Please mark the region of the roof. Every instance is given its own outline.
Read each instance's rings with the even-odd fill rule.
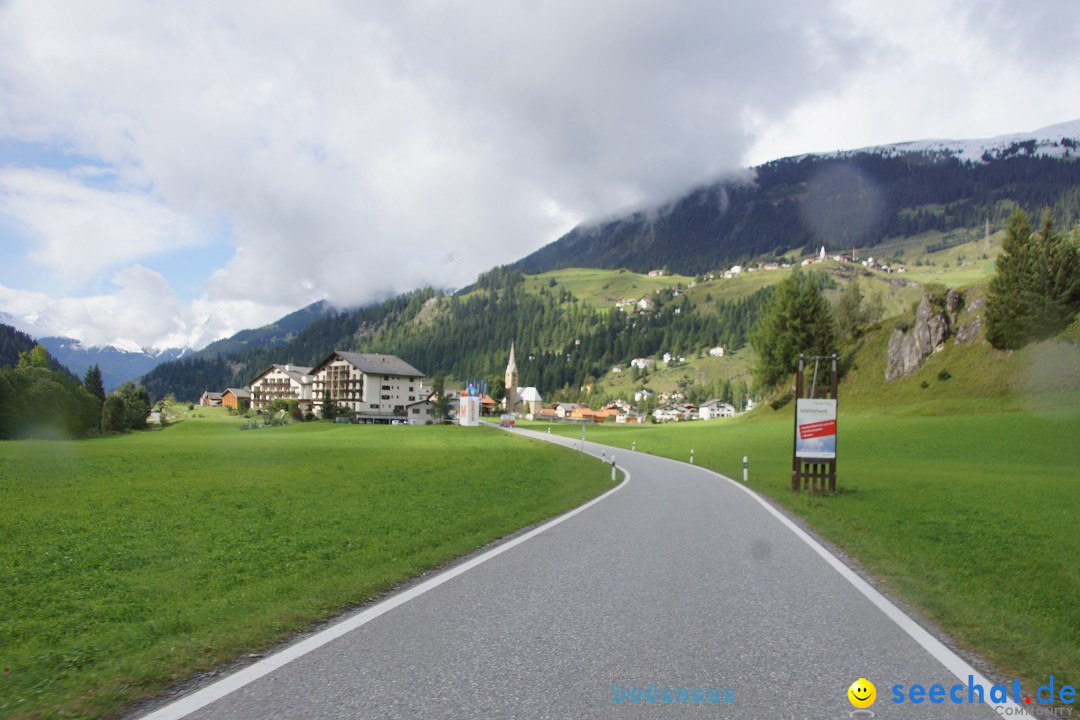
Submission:
[[[368,354],[340,351],[334,351],[313,368],[312,373],[331,362],[336,355],[366,374],[377,375],[391,375],[424,378],[424,374],[404,361],[394,355]]]
[[[312,368],[303,366],[284,364],[272,364],[257,375],[248,383],[249,387],[257,381],[275,369],[285,373],[294,381],[299,384],[303,384],[302,377],[311,375]]]
[[[535,387],[527,387],[520,391],[519,396],[518,394],[519,399],[525,402],[541,402],[542,399],[538,391]]]
[[[203,395],[211,399],[221,399],[223,393],[209,391],[205,391]]]
[[[239,399],[242,398],[250,398],[250,392],[245,388],[227,388],[222,395],[231,393],[235,397]]]

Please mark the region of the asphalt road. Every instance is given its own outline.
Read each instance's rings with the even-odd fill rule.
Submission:
[[[599,502],[489,559],[469,567],[430,589],[415,587],[388,604],[355,614],[326,637],[308,640],[235,676],[149,716],[155,718],[262,720],[281,718],[615,718],[627,717],[848,718],[854,709],[846,697],[849,684],[864,676],[877,686],[878,699],[869,709],[882,718],[998,718],[993,705],[892,703],[892,686],[942,685],[948,692],[970,669],[915,626],[872,599],[877,594],[834,561],[741,486],[706,470],[643,454],[615,450],[619,466],[629,472],[629,480]],[[703,700],[634,700],[635,689],[648,698],[656,691],[701,688]],[[587,442],[585,451],[610,456],[612,449]],[[567,445],[575,441],[544,437]]]

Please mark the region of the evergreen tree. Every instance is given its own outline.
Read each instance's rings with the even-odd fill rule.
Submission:
[[[321,418],[325,420],[334,420],[337,415],[337,407],[332,403],[330,393],[328,389],[324,390],[324,391],[321,409]]]
[[[836,308],[837,324],[841,339],[856,339],[862,332],[865,326],[865,312],[863,308],[863,294],[860,287],[857,274],[850,282],[842,293]]]
[[[1003,251],[996,261],[996,273],[990,284],[986,308],[987,338],[994,347],[1001,349],[1017,349],[1030,342],[1050,337],[1067,327],[1080,309],[1080,258],[1076,245],[1056,228],[1049,212],[1044,212],[1040,230],[1033,232],[1027,214],[1018,209],[1009,219],[1003,244]]]
[[[432,414],[438,422],[442,422],[449,418],[451,407],[450,399],[445,394],[445,379],[443,373],[437,373],[433,380],[431,401],[432,407]]]
[[[95,364],[88,368],[85,374],[83,382],[85,388],[93,396],[98,398],[100,402],[104,403],[106,399],[106,395],[103,384],[103,380],[99,365]]]
[[[777,286],[772,298],[763,310],[757,326],[751,336],[751,342],[758,356],[754,372],[756,384],[762,391],[771,389],[796,370],[799,354],[826,355],[834,353],[836,349],[835,323],[831,309],[822,292],[817,278],[796,272]]]

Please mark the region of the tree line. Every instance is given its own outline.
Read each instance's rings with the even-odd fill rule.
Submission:
[[[55,370],[56,361],[42,345],[36,345],[30,349],[19,353],[15,363],[0,367],[0,439],[33,438],[77,438],[99,433],[108,433],[145,428],[150,408],[150,399],[146,389],[133,383],[126,383],[109,395],[105,394],[100,368],[96,365],[89,367],[82,383],[67,371]]]

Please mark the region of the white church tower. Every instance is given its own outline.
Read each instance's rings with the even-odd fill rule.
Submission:
[[[509,359],[504,378],[505,386],[505,407],[507,413],[513,413],[517,399],[517,391],[519,379],[515,358],[514,342],[512,342]]]

